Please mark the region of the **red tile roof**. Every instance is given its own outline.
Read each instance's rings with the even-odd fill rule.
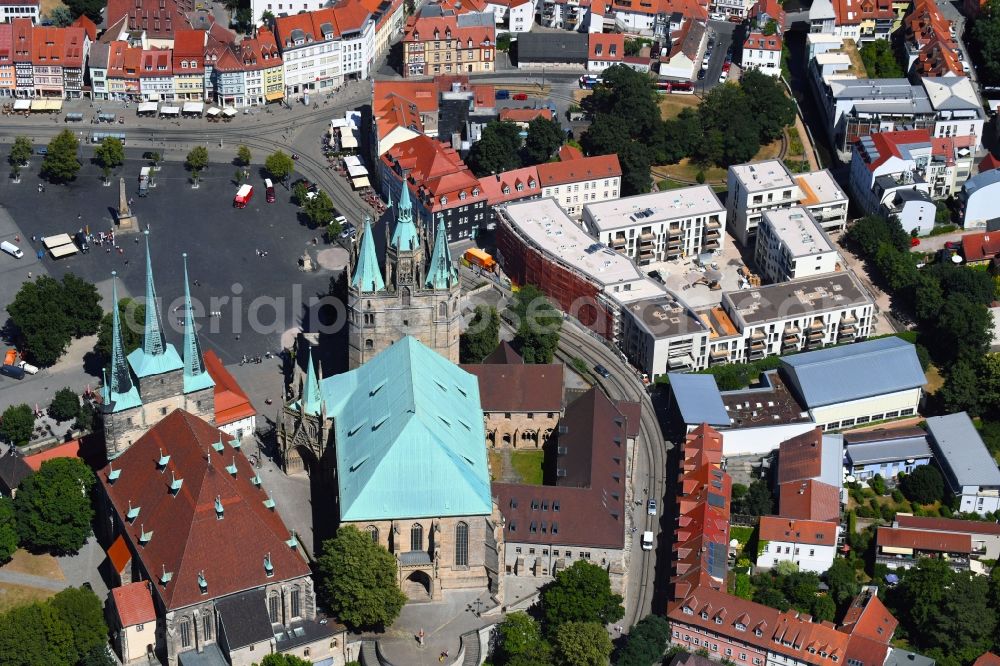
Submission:
[[[489,412],[561,412],[563,404],[563,364],[513,364],[509,365],[493,364],[467,364],[459,366],[479,379],[480,396],[483,410]]]
[[[972,666],[1000,666],[1000,656],[991,652],[986,652],[976,659]]]
[[[833,5],[837,25],[858,25],[866,20],[885,19],[890,19],[894,17],[891,0],[834,0]]]
[[[762,516],[759,521],[760,539],[768,541],[776,541],[800,543],[814,545],[835,546],[837,537],[837,523],[811,520],[800,520],[788,519],[776,516]]]
[[[381,159],[396,174],[405,174],[408,185],[416,198],[432,213],[445,208],[469,205],[486,198],[477,180],[453,148],[423,134],[393,146]]]
[[[957,53],[951,46],[934,36],[926,45],[921,48],[914,66],[921,76],[945,76],[949,75],[962,76],[964,71],[961,66],[961,62],[958,58]]]
[[[978,164],[978,172],[980,173],[998,168],[1000,165],[1000,160],[991,153],[990,153]]]
[[[881,548],[903,548],[926,552],[955,553],[972,553],[972,539],[970,534],[966,534],[885,527],[879,527],[877,531],[877,545]]]
[[[903,130],[887,132],[878,132],[870,135],[879,154],[879,158],[868,164],[869,170],[873,172],[892,157],[903,157],[900,147],[904,145],[925,144],[930,144],[930,132],[926,129],[917,129],[913,130]]]
[[[89,39],[92,41],[96,39],[97,30],[97,25],[88,17],[84,14],[81,14],[76,20],[71,23],[71,27],[75,27],[82,28]]]
[[[854,598],[840,626],[840,630],[855,636],[860,636],[887,644],[891,638],[898,625],[898,621],[873,592],[869,590],[863,592]]]
[[[218,355],[213,350],[206,350],[203,355],[206,368],[215,383],[214,395],[215,403],[215,421],[220,426],[235,422],[256,415],[256,411],[245,392],[230,372],[226,369]]]
[[[405,127],[420,133],[424,132],[423,114],[437,114],[439,107],[439,98],[437,85],[433,82],[416,81],[375,81],[373,85],[373,112],[379,139],[384,138],[397,127]]]
[[[761,33],[751,33],[744,43],[743,49],[771,51],[781,51],[783,41],[781,34],[765,35]]]
[[[261,28],[255,37],[243,39],[238,48],[238,55],[242,62],[244,71],[263,70],[282,66],[282,62],[274,36],[267,28]]]
[[[822,429],[817,427],[809,431],[780,443],[778,458],[778,475],[777,480],[779,484],[795,481],[802,481],[819,477],[821,472],[822,445]]]
[[[559,435],[559,447],[567,451],[556,464],[567,469],[566,477],[558,477],[556,486],[493,483],[493,490],[505,520],[505,541],[620,549],[624,547],[625,511],[625,471],[626,425],[621,413],[601,389],[593,388],[568,406],[560,424],[567,430]]]
[[[779,485],[779,515],[785,518],[790,518],[839,522],[840,510],[840,491],[834,486],[815,480],[795,481]]]
[[[32,43],[32,62],[36,65],[56,65],[64,67],[83,67],[83,52],[86,35],[84,29],[79,27],[72,27],[62,28],[47,26],[35,26],[33,30]]]
[[[18,18],[11,21],[12,27],[13,58],[14,62],[31,62],[32,56],[33,26],[31,19],[23,18]]]
[[[149,589],[150,581],[135,582],[112,589],[111,592],[120,622],[122,627],[129,627],[155,621],[156,616],[151,594]]]
[[[898,527],[920,529],[927,531],[953,532],[975,534],[986,534],[1000,536],[1000,523],[975,520],[966,520],[917,516],[902,514],[896,514],[896,523]]]
[[[577,148],[569,144],[565,144],[560,147],[558,154],[560,161],[564,162],[583,158],[583,153]]]
[[[143,50],[142,55],[140,77],[159,77],[172,76],[172,57],[169,49],[156,49],[152,50]]]
[[[531,166],[499,173],[494,176],[485,176],[480,179],[480,185],[487,198],[488,202],[491,206],[512,201],[539,196],[541,192],[537,170],[536,166]]]
[[[449,38],[464,44],[470,41],[473,47],[488,46],[495,44],[495,27],[471,26],[466,27],[458,25],[457,16],[453,16],[417,17],[411,17],[407,20],[403,39],[403,43],[417,43]]]
[[[542,187],[552,186],[604,178],[620,177],[622,172],[617,155],[610,155],[594,156],[577,159],[566,162],[551,162],[538,165],[538,172]]]
[[[967,262],[976,262],[990,259],[1000,254],[1000,232],[981,232],[977,233],[966,234],[962,236],[962,254]]]
[[[109,0],[105,12],[105,25],[112,25],[125,18],[128,31],[145,31],[150,39],[171,39],[174,34],[174,30],[191,27],[175,0]]]
[[[535,119],[540,117],[549,120],[553,120],[553,114],[549,108],[531,109],[525,108],[523,109],[505,108],[500,110],[499,121],[508,121],[520,123],[529,123]]]
[[[588,60],[593,61],[614,62],[618,62],[622,61],[625,55],[625,35],[620,33],[590,33],[588,37]]]
[[[316,11],[299,13],[287,16],[279,16],[275,21],[275,31],[278,37],[278,42],[283,45],[283,49],[307,47],[311,44],[339,39],[341,35],[337,27],[337,18],[333,8],[325,8]],[[296,44],[292,32],[297,30],[301,31],[304,43],[300,45]],[[330,30],[324,35],[323,25],[328,25]]]
[[[110,500],[132,550],[142,561],[143,569],[156,579],[156,592],[168,612],[205,599],[199,590],[198,575],[203,572],[212,598],[276,582],[298,578],[311,573],[301,554],[284,543],[292,536],[277,513],[264,505],[268,493],[251,483],[256,473],[241,452],[233,450],[227,435],[186,411],[175,409],[114,461],[114,469],[120,471],[117,481],[110,481],[108,466],[98,472],[98,480]],[[267,578],[263,562],[269,553],[275,578]],[[141,510],[132,523],[126,520],[129,504]],[[221,521],[216,514],[216,500],[225,508]],[[173,575],[165,585],[158,581],[164,571]],[[143,546],[139,540],[143,531],[153,536]],[[178,480],[182,482],[176,494],[169,487]],[[222,453],[212,446],[222,441]],[[164,466],[157,462],[168,456]]]
[[[24,460],[32,470],[37,472],[40,468],[43,462],[57,458],[82,458],[81,451],[81,440],[73,440],[66,443],[46,450],[42,452],[25,457]]]
[[[114,571],[119,574],[125,571],[131,561],[132,556],[124,536],[119,535],[107,550],[107,555],[112,565]]]
[[[179,75],[204,73],[204,61],[206,37],[206,31],[184,29],[175,31],[173,54],[173,68]],[[186,63],[186,67],[181,66],[182,61]]]

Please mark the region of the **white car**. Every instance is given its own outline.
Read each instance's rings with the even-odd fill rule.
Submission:
[[[710,20],[725,21],[726,19],[726,14],[719,12],[715,12],[710,14]]]
[[[719,78],[719,83],[725,83],[728,77],[728,72],[724,71],[722,71]]]
[[[642,535],[641,546],[643,551],[651,551],[653,548],[653,531],[644,531]]]

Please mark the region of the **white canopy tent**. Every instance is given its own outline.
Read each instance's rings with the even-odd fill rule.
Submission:
[[[368,170],[364,166],[358,165],[347,165],[348,174],[351,178],[355,178],[369,175]]]
[[[347,118],[335,118],[331,120],[331,129],[338,129],[345,128],[349,126]]]
[[[180,108],[175,106],[165,106],[160,109],[160,115],[178,115],[180,112]]]
[[[144,102],[139,104],[137,108],[137,113],[155,113],[158,108],[158,102]]]
[[[182,109],[183,113],[199,114],[203,113],[204,109],[204,102],[185,102]]]
[[[14,101],[14,110],[29,110],[31,107],[31,101],[26,99],[19,99]]]
[[[238,112],[235,108],[231,107],[225,107],[222,111],[223,115],[230,118],[236,116]]]
[[[358,142],[353,133],[349,131],[345,132],[342,132],[341,141],[341,147],[344,149],[354,149],[358,148]]]
[[[370,182],[367,176],[361,176],[352,180],[352,184],[355,189],[360,189],[366,187],[370,187]]]
[[[73,243],[71,237],[65,233],[45,237],[43,243],[46,248],[51,250],[52,249],[64,245]]]
[[[219,108],[212,106],[214,107],[209,107],[206,112],[207,116],[214,117],[220,114],[221,110]]]

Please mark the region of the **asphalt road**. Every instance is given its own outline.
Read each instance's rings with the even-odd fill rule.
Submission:
[[[732,45],[735,57],[737,49],[733,44],[733,36],[737,26],[733,23],[726,21],[709,21],[710,37],[714,35],[714,44],[711,58],[709,60],[709,66],[703,79],[696,81],[696,91],[701,92],[706,92],[715,86],[719,84],[719,80],[725,60],[727,49]]]

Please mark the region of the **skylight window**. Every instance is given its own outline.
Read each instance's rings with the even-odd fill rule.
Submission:
[[[215,510],[218,520],[222,520],[224,516],[224,507],[221,501],[220,495],[215,498]]]
[[[230,441],[230,446],[235,449],[240,449],[241,447],[241,443],[239,439],[237,438],[232,438]]]
[[[131,505],[131,501],[129,499],[128,510],[126,515],[127,521],[132,522],[139,515],[141,507],[138,506],[134,507]]]
[[[272,563],[269,551],[265,556],[263,561],[265,572],[267,577],[272,577],[274,568]]]
[[[164,455],[161,448],[159,449],[160,455],[157,464],[161,471],[166,467],[169,462],[170,458],[170,454]]]
[[[233,459],[231,464],[226,466],[226,471],[235,477],[237,473],[236,458],[234,454]]]
[[[139,539],[140,545],[146,545],[151,539],[153,535],[153,531],[152,530],[148,532],[144,530],[144,525],[142,525],[140,530],[140,534]]]
[[[170,491],[174,496],[178,493],[181,488],[183,483],[183,479],[178,479],[172,471],[172,480],[170,486]]]
[[[222,452],[224,448],[224,445],[220,436],[220,439],[212,444],[212,448],[217,452]]]
[[[275,506],[275,501],[271,498],[269,492],[266,499],[263,502],[264,506],[270,510],[274,510]]]

